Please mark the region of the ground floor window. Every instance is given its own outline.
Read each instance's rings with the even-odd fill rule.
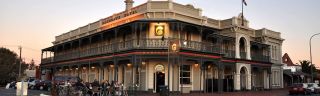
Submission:
[[[191,66],[189,65],[184,65],[180,66],[180,84],[191,84]]]
[[[277,86],[281,85],[280,84],[280,71],[279,70],[276,70],[272,71],[272,85]]]

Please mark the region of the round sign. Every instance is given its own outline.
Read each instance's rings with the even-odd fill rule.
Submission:
[[[159,64],[160,65],[156,65],[155,67],[155,71],[164,71],[164,66]]]
[[[172,51],[176,51],[177,49],[177,44],[173,43],[175,44],[172,44]]]

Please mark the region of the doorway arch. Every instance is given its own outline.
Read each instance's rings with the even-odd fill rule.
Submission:
[[[159,91],[160,93],[160,88],[164,86],[165,86],[165,66],[161,64],[157,64],[154,68],[154,91],[158,93]]]
[[[247,89],[248,81],[247,75],[248,73],[248,69],[247,68],[243,66],[242,68],[241,66],[240,73],[240,86],[241,90],[246,90]]]

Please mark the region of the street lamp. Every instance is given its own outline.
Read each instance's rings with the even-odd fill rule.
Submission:
[[[313,66],[312,59],[312,55],[311,42],[312,38],[317,35],[320,35],[320,33],[317,33],[311,36],[309,41],[310,51],[310,60],[311,66],[312,64]],[[311,77],[312,83],[314,81],[313,70],[312,66],[311,67]]]

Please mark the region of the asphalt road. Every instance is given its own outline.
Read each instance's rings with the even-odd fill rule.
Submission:
[[[16,89],[5,89],[4,87],[0,87],[0,96],[16,96]],[[50,95],[49,94],[51,93],[49,91],[45,91],[35,90],[28,90],[28,96],[40,96],[40,94]]]

